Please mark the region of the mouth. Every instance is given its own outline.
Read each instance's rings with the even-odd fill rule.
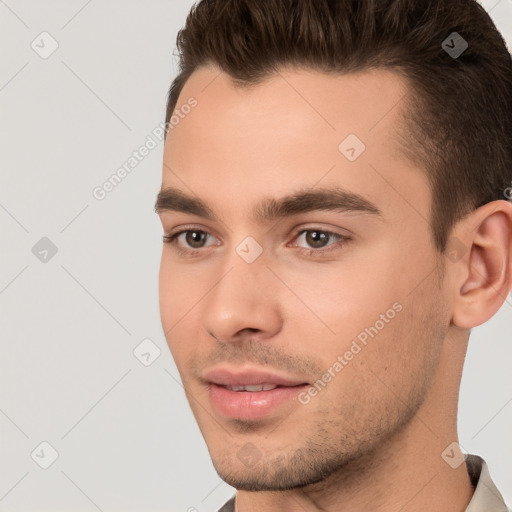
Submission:
[[[241,386],[225,386],[211,383],[209,387],[209,397],[212,405],[223,417],[242,420],[254,420],[261,419],[268,416],[272,413],[277,413],[283,405],[294,400],[298,403],[297,397],[301,390],[304,390],[310,385],[306,384],[300,384],[292,386],[285,386],[268,384]]]
[[[219,369],[208,372],[205,376],[210,402],[215,410],[223,416],[227,418],[243,420],[254,420],[261,419],[280,409],[283,405],[297,399],[298,394],[309,386],[307,382],[264,371],[247,370],[236,372],[232,372],[225,369]]]
[[[225,388],[231,391],[240,391],[253,392],[270,391],[279,387],[295,387],[293,386],[282,386],[274,384],[254,384],[256,385],[234,386],[230,386],[226,385]]]

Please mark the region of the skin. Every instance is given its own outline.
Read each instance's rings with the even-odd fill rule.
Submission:
[[[193,96],[199,104],[169,132],[165,144],[162,189],[171,186],[205,201],[217,217],[213,220],[167,209],[159,212],[165,235],[185,228],[209,233],[203,247],[189,245],[195,240],[180,235],[178,246],[195,250],[196,257],[184,256],[170,242],[163,245],[160,275],[160,303],[162,324],[191,406],[219,476],[237,489],[237,511],[384,511],[465,510],[473,492],[464,462],[454,470],[440,456],[457,437],[457,400],[469,329],[488,320],[501,306],[512,285],[512,204],[497,200],[472,212],[453,227],[451,237],[465,250],[452,260],[436,252],[428,222],[432,195],[424,171],[414,166],[399,153],[400,113],[407,86],[399,76],[381,69],[334,77],[301,69],[284,69],[255,88],[235,88],[226,74],[213,67],[202,67],[189,78],[179,98],[177,108]],[[233,369],[268,369],[313,384],[349,349],[353,340],[397,302],[403,307],[306,406],[292,399],[259,421],[231,420],[220,415],[210,404],[207,386],[200,378],[205,371],[220,364]],[[251,215],[251,208],[265,197],[279,198],[300,189],[329,188],[335,186],[360,194],[379,207],[381,216],[358,212],[311,212],[268,222],[257,222]],[[311,237],[298,233],[305,228],[331,231],[352,237],[347,243],[331,237],[325,244],[334,249],[323,256]],[[366,144],[366,150],[352,163],[338,149],[339,143],[352,132]],[[249,265],[234,249],[249,235],[261,245],[263,253]],[[240,455],[246,450],[258,461],[248,465]]]

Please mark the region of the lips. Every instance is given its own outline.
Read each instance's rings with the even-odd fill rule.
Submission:
[[[224,417],[242,420],[254,420],[261,419],[273,412],[278,411],[280,406],[297,398],[298,393],[309,384],[300,379],[296,379],[263,370],[248,370],[235,372],[220,368],[211,370],[204,375],[204,379],[208,386],[209,399],[214,408]]]
[[[291,387],[308,383],[303,380],[290,378],[278,374],[263,370],[240,370],[236,372],[223,368],[217,369],[213,369],[205,373],[204,380],[208,382],[227,387],[230,386],[272,385],[284,387]]]

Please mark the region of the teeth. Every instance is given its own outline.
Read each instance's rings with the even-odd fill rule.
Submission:
[[[225,387],[229,390],[236,391],[247,391],[252,392],[265,391],[274,389],[278,386],[277,385],[269,384],[260,384],[258,385],[235,386],[227,386]]]

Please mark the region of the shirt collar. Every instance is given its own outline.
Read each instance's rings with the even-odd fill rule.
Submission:
[[[505,503],[503,498],[491,478],[486,462],[480,457],[469,453],[466,458],[467,469],[471,482],[475,489],[473,496],[465,512],[510,512]]]

